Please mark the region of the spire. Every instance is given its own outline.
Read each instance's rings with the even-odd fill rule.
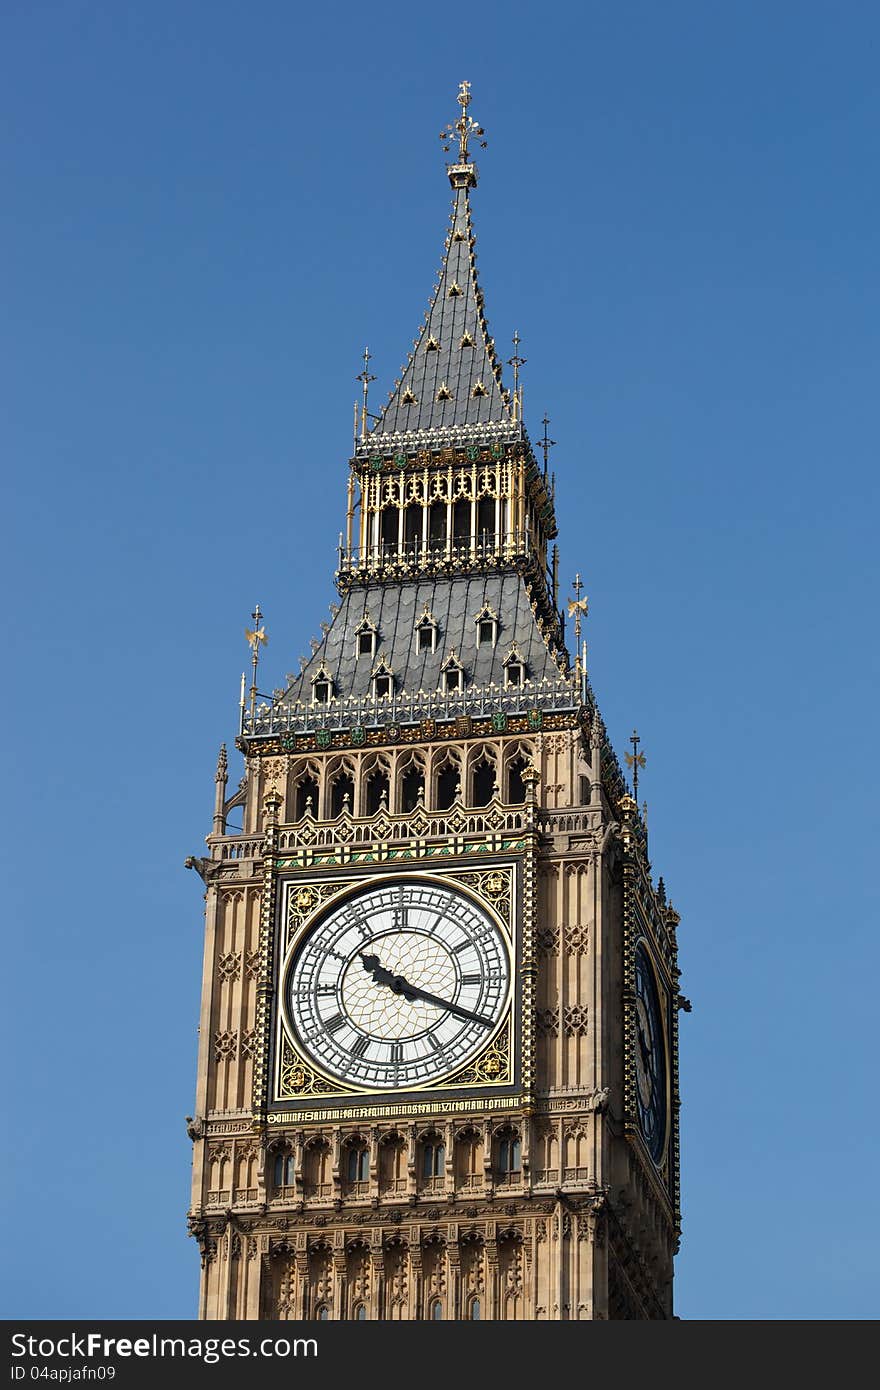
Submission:
[[[457,161],[447,167],[454,194],[450,224],[442,263],[430,305],[413,349],[373,431],[361,435],[361,447],[368,451],[377,445],[381,436],[493,423],[508,425],[514,422],[509,395],[502,386],[501,369],[485,316],[483,295],[477,279],[469,190],[477,184],[477,170],[470,157],[469,140],[485,132],[469,115],[470,83],[461,83],[458,98],[462,114],[441,136],[447,149],[457,140]]]

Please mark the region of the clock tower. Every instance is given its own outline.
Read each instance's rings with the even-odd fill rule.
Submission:
[[[380,415],[368,412],[369,358],[365,359],[336,579],[339,601],[300,671],[270,697],[257,690],[263,615],[254,610],[250,699],[243,688],[237,739],[246,773],[231,795],[225,747],[219,757],[207,857],[187,860],[205,880],[206,926],[193,1156],[191,1229],[202,1255],[200,1316],[207,1319],[452,1320],[575,1320],[672,1317],[673,1258],[679,1236],[677,1040],[677,914],[650,870],[646,825],[611,747],[580,651],[580,580],[568,605],[573,656],[559,599],[554,480],[533,447],[523,421],[517,338],[506,389],[477,276],[471,198],[478,177],[469,146],[483,133],[469,113],[470,84],[461,84],[459,119],[448,130],[452,208],[439,277],[414,347]],[[226,830],[232,808],[240,808],[243,831]]]

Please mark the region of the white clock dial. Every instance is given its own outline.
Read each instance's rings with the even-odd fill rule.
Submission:
[[[302,1048],[326,1074],[362,1088],[381,1090],[409,1089],[433,1082],[462,1065],[492,1037],[509,1001],[511,971],[507,943],[498,925],[465,895],[446,886],[423,880],[396,880],[355,893],[321,917],[295,946],[286,977],[285,996],[289,1020]]]

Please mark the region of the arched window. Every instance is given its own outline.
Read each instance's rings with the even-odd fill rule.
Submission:
[[[521,1145],[519,1136],[511,1131],[502,1134],[498,1141],[496,1166],[498,1173],[501,1177],[509,1177],[520,1172],[521,1164]]]
[[[423,510],[420,503],[412,502],[406,508],[404,514],[404,540],[408,547],[420,547],[422,536],[422,524]]]
[[[424,771],[418,764],[411,764],[404,773],[400,783],[401,793],[401,805],[403,813],[408,813],[414,811],[424,797]]]
[[[366,1305],[362,1303],[355,1304],[355,1307],[353,1313],[353,1320],[367,1320],[367,1312]]]
[[[380,535],[382,555],[387,558],[395,553],[398,549],[399,529],[399,509],[395,506],[388,506],[381,512],[380,523]]]
[[[528,765],[527,760],[522,756],[508,763],[507,785],[508,799],[509,804],[522,804],[525,800],[525,783],[523,779],[523,773]]]
[[[299,779],[296,786],[296,818],[301,820],[307,813],[317,817],[318,803],[318,784],[317,779],[308,773]]]
[[[477,511],[477,530],[480,541],[484,543],[488,540],[494,538],[495,524],[495,503],[494,499],[484,497],[479,500]]]
[[[365,1146],[352,1145],[348,1150],[347,1165],[347,1177],[349,1182],[355,1183],[364,1182],[369,1179],[369,1153]]]
[[[316,1320],[329,1320],[329,1309],[326,1304],[320,1304],[317,1309],[315,1315]]]
[[[376,769],[369,777],[367,782],[366,809],[368,815],[373,815],[382,810],[387,810],[390,784],[387,774],[380,769]]]
[[[292,1153],[286,1152],[281,1152],[276,1155],[274,1163],[274,1184],[275,1188],[289,1187],[294,1185],[294,1157]]]
[[[453,505],[453,539],[456,545],[466,547],[470,545],[471,525],[471,504],[469,500],[459,499]]]
[[[337,775],[332,784],[331,793],[331,817],[335,818],[341,814],[344,809],[350,812],[352,808],[354,789],[353,779],[347,772],[342,772]]]
[[[429,1318],[432,1320],[443,1320],[443,1309],[441,1301],[435,1298],[431,1302],[429,1309]]]
[[[422,1174],[424,1178],[442,1177],[445,1172],[445,1146],[443,1142],[435,1137],[424,1142],[422,1149]]]
[[[432,503],[429,509],[429,540],[436,546],[445,543],[447,528],[447,510],[446,503],[438,500]]]
[[[488,805],[492,798],[495,787],[495,765],[489,758],[484,758],[473,767],[472,782],[472,804],[478,807]]]
[[[479,1297],[472,1298],[468,1307],[468,1316],[469,1320],[481,1320],[481,1301]]]
[[[451,808],[458,792],[459,784],[459,769],[453,764],[446,764],[438,773],[436,785],[436,807],[440,810],[445,810]]]

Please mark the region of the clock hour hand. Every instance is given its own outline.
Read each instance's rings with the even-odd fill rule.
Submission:
[[[376,983],[384,985],[410,1001],[420,1001],[435,1005],[456,1016],[469,1021],[475,1021],[486,1027],[492,1026],[494,1020],[486,1018],[440,998],[411,984],[403,976],[394,974],[382,966],[377,956],[361,953],[360,957],[365,970],[371,975]]]

